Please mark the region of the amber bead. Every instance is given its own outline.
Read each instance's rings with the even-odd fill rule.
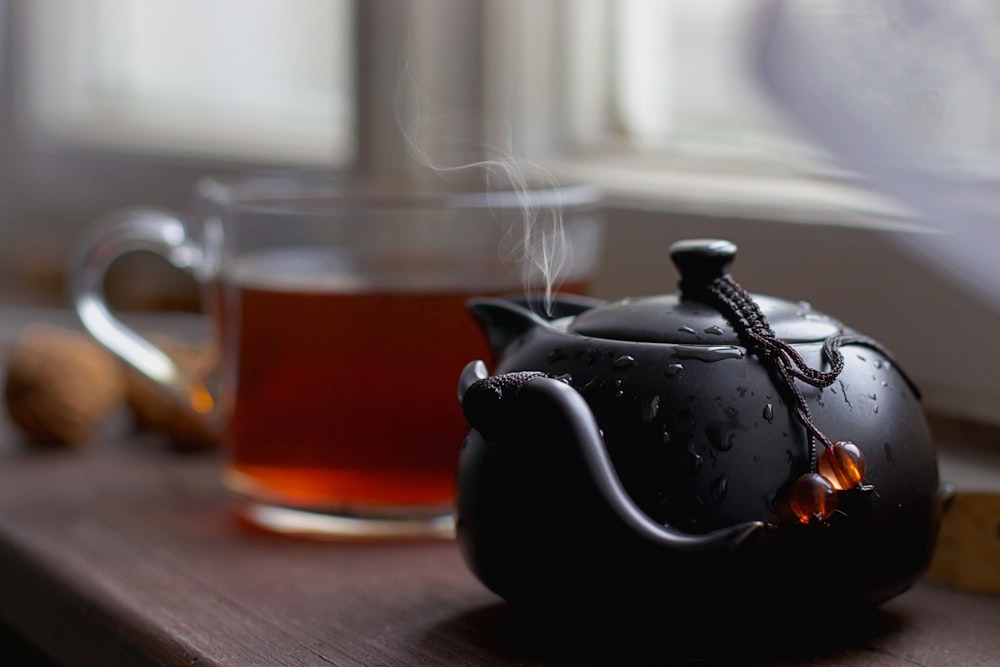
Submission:
[[[801,523],[809,523],[812,519],[824,520],[831,516],[836,506],[836,491],[827,479],[816,473],[809,472],[803,475],[792,485],[789,499],[791,510]]]
[[[863,455],[858,447],[854,443],[847,441],[840,441],[832,444],[825,449],[820,457],[818,464],[818,471],[837,490],[846,490],[854,488],[862,481],[866,470],[866,463]]]

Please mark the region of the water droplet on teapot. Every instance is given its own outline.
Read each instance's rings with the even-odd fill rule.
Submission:
[[[711,491],[711,496],[714,502],[719,502],[725,498],[728,490],[728,477],[725,475],[721,475],[712,482]]]
[[[613,361],[614,367],[618,369],[624,369],[633,366],[636,362],[635,358],[629,355],[622,355],[618,357]]]
[[[695,359],[708,362],[716,362],[728,359],[738,359],[743,358],[744,354],[743,349],[735,346],[716,346],[678,345],[673,348],[673,356],[684,359]]]
[[[709,334],[716,335],[723,335],[724,331],[721,327],[717,325],[713,325],[704,329],[704,332]]]
[[[683,365],[675,363],[667,366],[664,370],[665,376],[669,377],[673,377],[680,373],[683,369]]]
[[[703,458],[700,454],[693,450],[693,448],[689,448],[688,452],[690,468],[693,473],[697,473],[701,469],[703,462]]]
[[[652,422],[656,417],[658,413],[660,404],[660,399],[659,395],[655,395],[642,405],[642,420],[647,423]]]
[[[622,388],[623,384],[622,379],[617,379],[611,384],[615,390],[614,395],[615,398],[621,398],[624,396],[624,392]]]
[[[769,423],[773,423],[774,417],[774,410],[772,404],[769,403],[764,406],[762,415],[765,420]]]
[[[728,451],[734,446],[736,439],[736,434],[732,431],[718,426],[706,427],[706,434],[712,446],[719,451]]]
[[[838,380],[838,384],[840,385],[842,397],[845,403],[850,410],[853,410],[853,406],[848,395],[847,386],[844,385],[843,380]]]
[[[683,326],[679,328],[680,332],[692,334],[696,334],[696,332],[692,327],[688,326]]]

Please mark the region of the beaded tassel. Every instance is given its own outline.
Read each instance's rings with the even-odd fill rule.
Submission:
[[[869,338],[854,334],[841,334],[828,337],[824,342],[822,353],[831,370],[823,371],[811,368],[792,345],[777,338],[764,315],[750,295],[727,274],[713,279],[705,288],[706,295],[717,304],[752,353],[776,372],[782,380],[795,416],[807,432],[809,451],[809,470],[792,484],[789,499],[790,507],[799,522],[824,521],[832,515],[840,493],[855,488],[872,489],[862,484],[866,468],[864,457],[857,445],[848,441],[831,442],[814,423],[806,400],[796,384],[796,379],[821,389],[832,384],[844,368],[844,360],[840,348],[843,344],[855,343],[871,347],[888,356],[877,342]],[[818,456],[817,442],[824,448]]]

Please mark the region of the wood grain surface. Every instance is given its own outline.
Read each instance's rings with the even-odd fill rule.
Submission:
[[[245,529],[231,518],[229,502],[218,483],[218,456],[178,456],[151,436],[113,438],[76,452],[28,452],[8,437],[0,468],[0,616],[61,663],[97,665],[217,665],[686,664],[994,665],[1000,653],[1000,598],[964,593],[924,583],[869,615],[852,619],[830,619],[817,609],[814,631],[792,636],[780,629],[754,637],[735,634],[705,618],[704,632],[695,636],[671,633],[671,618],[651,629],[612,629],[522,618],[484,588],[468,573],[453,542],[373,544],[304,542],[272,537]]]

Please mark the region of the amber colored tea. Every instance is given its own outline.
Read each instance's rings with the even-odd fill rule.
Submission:
[[[449,507],[452,499],[458,451],[467,428],[457,398],[457,378],[467,361],[490,356],[482,333],[466,310],[465,301],[483,288],[449,287],[439,281],[384,281],[378,285],[331,274],[267,280],[258,275],[249,279],[238,276],[223,285],[223,349],[233,351],[230,403],[227,434],[231,451],[231,479],[256,499],[290,507],[338,512],[368,512],[376,508]]]

